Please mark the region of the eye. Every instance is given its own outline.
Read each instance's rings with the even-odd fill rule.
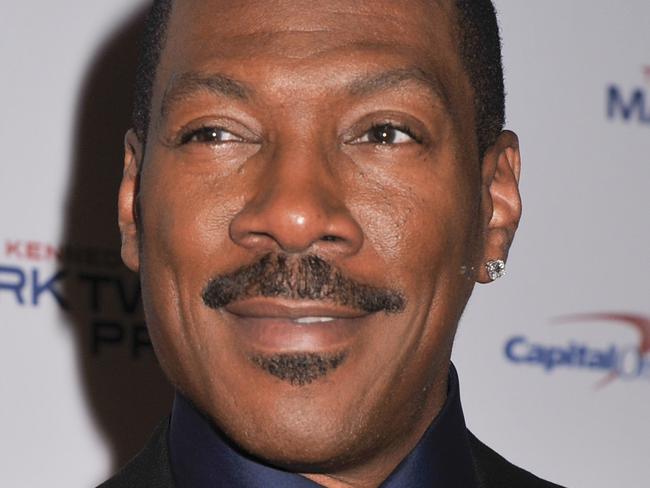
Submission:
[[[388,123],[386,124],[373,125],[364,135],[351,142],[356,143],[365,143],[385,145],[403,144],[413,142],[421,142],[412,133],[410,129],[406,127],[393,125],[393,124]]]
[[[190,131],[182,135],[180,142],[182,144],[192,143],[215,144],[221,144],[231,142],[243,142],[244,139],[223,128],[217,127],[201,127],[201,128]]]

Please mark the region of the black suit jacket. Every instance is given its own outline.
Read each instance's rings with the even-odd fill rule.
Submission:
[[[142,451],[114,477],[102,484],[97,488],[174,488],[167,443],[169,421],[164,421],[156,429],[151,439]],[[543,480],[522,469],[515,466],[485,445],[469,432],[468,434],[476,473],[480,488],[563,488],[558,485]]]

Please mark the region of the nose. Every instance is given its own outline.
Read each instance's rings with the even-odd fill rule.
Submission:
[[[363,241],[363,231],[345,204],[345,187],[329,169],[325,157],[313,149],[279,151],[264,163],[264,170],[257,176],[254,184],[253,195],[231,222],[230,233],[232,241],[245,248],[260,252],[279,251],[295,254],[309,252],[320,253],[342,257],[355,254],[361,248]]]

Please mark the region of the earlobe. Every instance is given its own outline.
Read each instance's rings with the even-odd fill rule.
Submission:
[[[505,262],[521,216],[521,202],[519,188],[520,167],[521,163],[518,137],[513,132],[503,131],[492,146],[487,151],[483,159],[482,174],[482,201],[481,205],[483,230],[482,248],[477,257],[479,262],[475,263],[476,275],[476,280],[481,283],[487,283],[494,280],[496,274],[491,273],[487,263],[501,260]]]
[[[139,171],[142,155],[142,145],[132,128],[125,134],[124,145],[124,164],[123,175],[119,191],[118,204],[118,219],[121,236],[121,250],[122,260],[128,268],[136,272],[139,270],[139,232],[136,205],[138,187]]]

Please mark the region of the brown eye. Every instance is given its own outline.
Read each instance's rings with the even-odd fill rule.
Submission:
[[[362,136],[355,141],[355,143],[366,143],[382,145],[402,144],[412,142],[418,142],[418,140],[413,136],[408,128],[404,127],[399,127],[392,124],[383,124],[379,125],[375,125]]]
[[[191,131],[183,136],[181,139],[181,144],[193,143],[216,144],[231,142],[242,142],[243,139],[224,129],[216,127],[203,127],[199,129]]]

